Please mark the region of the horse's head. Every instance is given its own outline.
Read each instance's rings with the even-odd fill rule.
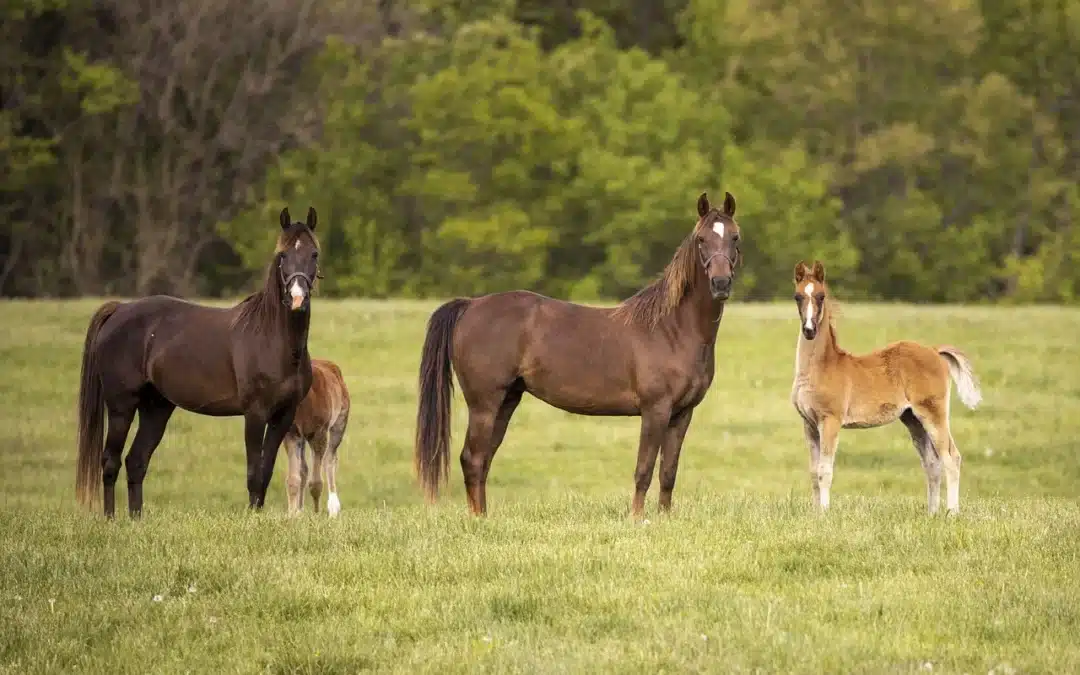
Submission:
[[[795,292],[794,296],[800,316],[802,334],[807,340],[812,340],[816,337],[821,319],[824,313],[824,307],[827,296],[827,289],[825,281],[825,268],[821,262],[815,261],[812,268],[808,267],[804,262],[800,261],[795,267],[794,274]]]
[[[284,295],[282,302],[288,305],[292,311],[302,311],[308,308],[311,294],[318,272],[319,244],[314,234],[317,218],[315,208],[309,207],[306,223],[291,221],[287,207],[280,212],[280,224],[282,231],[279,237],[277,249],[278,263],[278,271]]]
[[[735,199],[730,193],[726,193],[722,209],[712,208],[704,191],[699,198],[697,206],[699,217],[695,230],[695,235],[699,256],[709,283],[710,291],[714,299],[725,300],[730,296],[736,268],[742,260],[739,247],[740,229],[734,218],[736,206]]]

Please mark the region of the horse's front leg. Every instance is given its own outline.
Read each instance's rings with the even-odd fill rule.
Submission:
[[[668,427],[665,431],[661,447],[660,485],[659,508],[662,512],[670,511],[672,499],[678,468],[681,449],[693,414],[693,407],[683,410],[673,417]]]
[[[635,492],[632,503],[632,517],[639,520],[644,514],[645,497],[651,482],[658,453],[670,420],[670,406],[654,405],[641,411],[641,427],[637,463],[635,471]]]
[[[277,456],[282,442],[293,423],[298,405],[291,404],[282,408],[273,414],[267,424],[265,436],[263,440],[261,455],[261,469],[260,473],[261,483],[259,491],[257,507],[261,508],[265,502],[265,498],[271,481]]]
[[[819,439],[819,452],[817,472],[819,503],[821,510],[828,510],[830,503],[830,496],[836,452],[838,444],[838,435],[841,428],[840,418],[832,416],[825,416],[818,425]]]
[[[247,467],[247,487],[249,494],[249,508],[255,509],[261,506],[258,499],[261,484],[260,467],[261,452],[266,429],[266,422],[263,417],[249,412],[245,417],[245,444]]]
[[[817,424],[803,417],[804,434],[810,455],[809,462],[809,470],[811,479],[812,495],[812,504],[815,506],[820,506],[819,469],[821,446],[821,438]]]

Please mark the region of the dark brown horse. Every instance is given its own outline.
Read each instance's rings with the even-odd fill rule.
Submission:
[[[421,359],[414,465],[429,501],[433,501],[448,473],[453,369],[469,409],[468,429],[460,459],[470,510],[475,514],[486,514],[486,482],[491,462],[504,437],[511,417],[526,392],[564,411],[590,416],[641,416],[632,514],[640,518],[658,454],[662,451],[659,506],[662,511],[670,509],[681,447],[695,407],[702,401],[714,377],[715,337],[739,259],[739,228],[734,219],[735,199],[727,192],[722,210],[712,209],[704,192],[697,201],[698,221],[676,251],[661,278],[614,308],[588,307],[524,291],[501,292],[476,298],[457,298],[442,305],[430,317]]]
[[[249,506],[258,509],[263,506],[278,449],[311,382],[311,364],[307,345],[310,320],[310,296],[317,274],[318,241],[315,236],[316,211],[309,207],[306,223],[291,222],[287,208],[280,213],[281,232],[262,289],[231,308],[213,308],[166,296],[152,296],[126,303],[106,302],[92,316],[84,344],[78,414],[77,500],[89,507],[97,501],[99,485],[104,485],[104,514],[111,519],[115,512],[115,488],[127,435],[137,411],[140,423],[126,460],[129,515],[135,519],[142,513],[142,484],[152,455],[161,440],[176,407],[208,416],[244,416]],[[102,444],[106,413],[109,429]]]

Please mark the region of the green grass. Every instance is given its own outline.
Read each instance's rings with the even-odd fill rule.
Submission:
[[[959,518],[927,517],[922,470],[902,425],[841,433],[831,512],[812,512],[801,424],[789,402],[797,324],[794,305],[731,305],[721,326],[716,383],[696,414],[684,447],[672,515],[657,517],[653,481],[646,525],[628,519],[638,420],[574,417],[527,397],[491,470],[488,519],[468,517],[455,453],[451,482],[437,507],[425,507],[411,473],[416,368],[430,303],[316,300],[312,352],[342,365],[353,399],[350,427],[341,449],[342,518],[285,518],[284,457],[278,463],[266,512],[248,514],[241,421],[177,413],[149,469],[144,520],[107,523],[74,505],[74,414],[81,340],[96,302],[3,302],[0,350],[5,375],[0,386],[0,672],[501,672],[1077,672],[1080,668],[1080,311],[1054,308],[1008,309],[849,305],[837,322],[842,346],[859,353],[901,338],[958,345],[969,353],[982,380],[985,402],[976,412],[953,404],[953,434],[965,458]],[[466,409],[455,401],[455,448],[462,438]]]

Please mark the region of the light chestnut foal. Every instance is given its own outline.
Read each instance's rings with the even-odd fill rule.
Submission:
[[[816,260],[812,269],[800,261],[794,271],[795,297],[801,322],[791,400],[803,421],[805,435],[810,451],[810,467],[813,501],[823,509],[828,509],[839,430],[878,427],[900,419],[908,430],[926,473],[929,513],[938,512],[942,467],[945,473],[947,511],[958,512],[961,457],[949,429],[950,377],[956,383],[959,399],[973,410],[981,400],[980,388],[968,357],[952,346],[930,348],[911,341],[898,341],[867,355],[853,355],[839,348],[830,312],[824,265]]]
[[[310,486],[315,512],[319,511],[324,473],[328,489],[327,511],[330,517],[336,517],[342,508],[337,492],[336,477],[338,465],[338,449],[347,426],[350,407],[350,397],[340,368],[331,361],[311,358],[312,372],[311,387],[298,408],[294,421],[283,442],[288,456],[289,469],[287,483],[288,512],[292,517],[302,510],[304,490],[308,485],[308,467],[305,456],[305,440],[312,446],[313,469]]]

